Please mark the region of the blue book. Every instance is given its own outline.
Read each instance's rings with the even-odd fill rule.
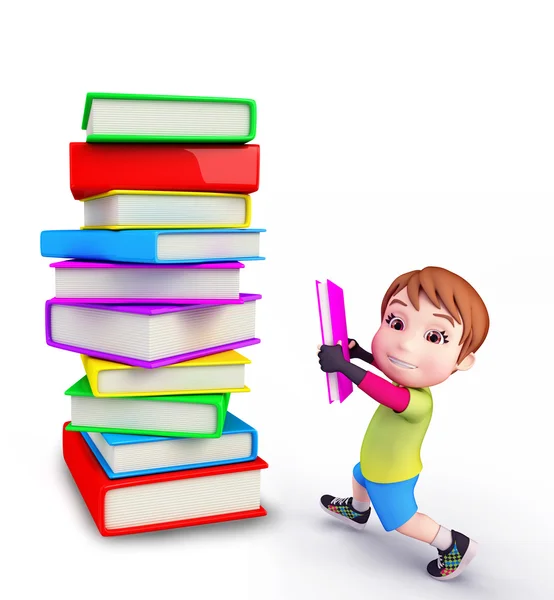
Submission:
[[[88,432],[80,432],[83,437],[109,478],[114,479],[197,468],[252,461],[256,459],[258,450],[258,436],[256,430],[232,414],[227,412],[221,438],[174,438],[154,436]]]
[[[116,262],[145,263],[191,263],[260,260],[264,259],[259,254],[260,234],[266,229],[191,229],[145,230],[51,230],[41,232],[41,255],[47,257]]]

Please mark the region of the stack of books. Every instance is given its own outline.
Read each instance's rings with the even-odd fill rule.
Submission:
[[[42,231],[41,256],[69,259],[54,263],[56,295],[46,302],[46,342],[51,346],[81,354],[85,375],[65,392],[71,399],[71,420],[63,426],[63,453],[67,465],[102,535],[119,535],[261,516],[267,513],[260,503],[260,478],[267,463],[258,456],[258,432],[228,411],[231,394],[251,391],[245,384],[245,367],[251,361],[235,350],[259,343],[255,335],[255,311],[260,295],[240,292],[239,280],[244,261],[264,259],[259,255],[260,229],[251,229],[251,196],[259,187],[259,145],[249,144],[256,132],[256,102],[243,99],[91,93],[87,95],[82,128],[87,130],[87,142],[70,144],[70,188],[74,198],[84,203],[84,226],[77,230]]]

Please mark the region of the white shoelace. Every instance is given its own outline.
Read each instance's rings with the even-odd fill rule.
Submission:
[[[331,502],[331,504],[339,504],[337,505],[347,504],[350,499],[349,497],[347,498],[334,498]]]

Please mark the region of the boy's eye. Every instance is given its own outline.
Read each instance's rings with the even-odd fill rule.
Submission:
[[[405,325],[402,319],[398,317],[397,317],[391,313],[386,319],[386,323],[392,328],[398,331],[401,331],[405,329]]]
[[[424,334],[424,338],[428,341],[434,344],[441,344],[448,343],[447,336],[444,331],[441,332],[437,330],[429,330]]]

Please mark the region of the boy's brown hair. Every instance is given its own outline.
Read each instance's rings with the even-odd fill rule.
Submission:
[[[389,302],[393,296],[406,287],[409,299],[415,309],[419,311],[419,294],[422,290],[437,308],[445,307],[459,325],[463,322],[463,329],[460,345],[462,346],[458,360],[458,364],[462,362],[465,357],[474,352],[482,345],[487,335],[489,327],[489,315],[483,300],[471,285],[461,277],[443,268],[430,266],[420,270],[415,270],[401,275],[394,280],[384,296],[381,307],[381,318],[383,319]]]

